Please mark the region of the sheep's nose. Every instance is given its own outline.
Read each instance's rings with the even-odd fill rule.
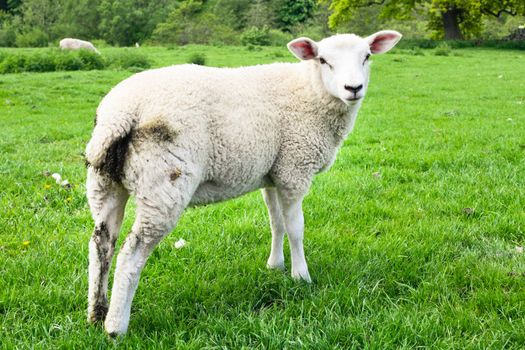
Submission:
[[[349,91],[354,93],[355,94],[360,91],[363,87],[363,85],[361,84],[357,86],[355,86],[345,85],[344,88]]]

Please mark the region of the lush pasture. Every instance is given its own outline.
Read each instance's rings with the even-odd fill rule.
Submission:
[[[93,227],[85,198],[83,149],[90,135],[96,106],[113,85],[131,74],[127,71],[101,71],[10,74],[0,76],[0,346],[6,348],[104,348],[109,345],[136,348],[210,347],[225,348],[411,348],[419,346],[434,348],[522,348],[525,343],[525,254],[519,249],[525,242],[525,53],[516,51],[460,50],[450,56],[436,56],[427,50],[423,56],[401,51],[374,58],[371,86],[354,131],[345,143],[332,170],[317,177],[305,202],[305,248],[313,284],[296,283],[286,274],[264,269],[270,246],[270,233],[266,211],[258,192],[226,203],[187,210],[176,230],[159,245],[146,266],[135,299],[128,336],[115,342],[107,338],[101,328],[86,323],[87,245]],[[231,66],[289,60],[291,55],[276,47],[253,52],[244,48],[141,48],[157,66],[186,62],[194,52],[205,52],[209,65]],[[67,191],[42,173],[58,172],[74,186]],[[122,232],[128,232],[132,223],[133,207],[130,203]],[[173,245],[181,236],[190,243],[179,251]],[[107,47],[102,53],[118,51]]]

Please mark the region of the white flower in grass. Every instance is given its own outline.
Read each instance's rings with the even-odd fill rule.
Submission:
[[[175,242],[174,246],[176,249],[180,249],[184,247],[185,246],[187,242],[183,239],[181,238],[176,242]]]
[[[54,173],[50,176],[57,182],[55,183],[60,184],[62,181],[61,175],[58,173]]]

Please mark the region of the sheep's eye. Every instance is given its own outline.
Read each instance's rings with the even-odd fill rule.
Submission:
[[[319,61],[321,64],[325,64],[331,69],[333,69],[332,65],[327,62],[324,58],[320,57],[319,60]]]
[[[369,54],[368,53],[365,57],[363,64],[368,61],[371,55]]]

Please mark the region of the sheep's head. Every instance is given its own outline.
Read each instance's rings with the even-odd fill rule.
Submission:
[[[364,38],[351,34],[342,34],[329,37],[317,42],[305,37],[299,38],[288,43],[289,50],[297,57],[302,60],[313,60],[320,75],[325,88],[331,95],[340,99],[347,104],[355,104],[364,97],[368,86],[370,67],[370,55],[388,52],[400,40],[402,35],[397,31],[381,31]]]

